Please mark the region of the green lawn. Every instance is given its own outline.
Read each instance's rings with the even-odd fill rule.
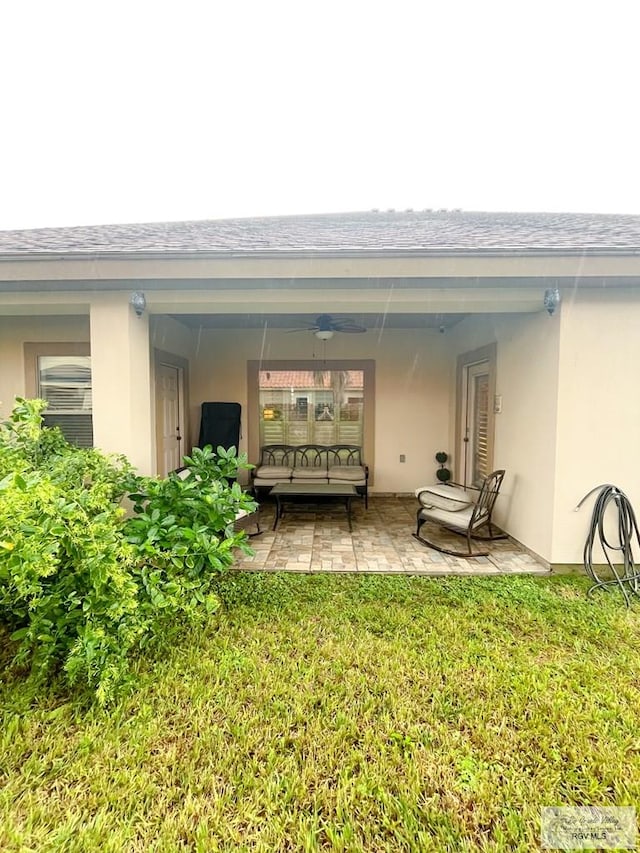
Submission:
[[[346,850],[393,851],[537,850],[541,806],[580,804],[632,805],[640,802],[639,658],[640,618],[611,593],[586,601],[584,578],[411,579],[399,577],[245,575],[241,580],[251,607],[235,602],[200,635],[183,637],[158,663],[141,670],[142,687],[107,713],[50,694],[35,702],[26,683],[5,678],[0,691],[3,714],[0,753],[0,849],[6,851]]]

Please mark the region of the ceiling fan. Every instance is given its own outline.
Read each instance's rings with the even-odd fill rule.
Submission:
[[[330,340],[335,332],[348,333],[362,333],[366,332],[366,328],[354,322],[352,318],[341,316],[334,316],[327,314],[321,314],[316,318],[314,322],[304,328],[289,330],[294,332],[301,331],[313,331],[316,337],[321,340]]]

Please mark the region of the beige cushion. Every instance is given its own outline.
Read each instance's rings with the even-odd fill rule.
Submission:
[[[330,481],[339,482],[347,482],[364,481],[366,476],[364,467],[355,465],[345,465],[343,466],[331,466],[328,470],[328,476]]]
[[[433,508],[422,508],[419,513],[419,518],[438,523],[448,527],[465,531],[468,529],[474,509],[475,507],[471,506],[463,510],[456,512]],[[480,526],[476,523],[475,527]]]
[[[292,468],[289,466],[260,466],[256,472],[256,478],[273,480],[279,478],[289,479],[291,476]]]
[[[464,510],[472,505],[473,501],[471,496],[463,489],[459,487],[443,485],[433,485],[418,488],[415,493],[422,506],[428,508],[433,508],[443,510],[450,512],[458,512]]]
[[[323,480],[327,480],[327,468],[306,466],[304,467],[297,467],[293,469],[292,476],[293,480],[315,480],[319,479]]]
[[[358,480],[352,480],[346,481],[343,479],[333,479],[328,480],[329,484],[351,485],[355,487],[368,485],[366,479]]]

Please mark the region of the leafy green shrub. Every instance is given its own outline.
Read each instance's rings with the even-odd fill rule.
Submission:
[[[212,613],[219,604],[218,590],[221,575],[232,565],[234,548],[248,550],[246,533],[234,531],[234,521],[239,510],[250,512],[256,509],[256,503],[237,483],[229,484],[240,467],[247,467],[245,455],[236,456],[236,450],[219,447],[216,455],[208,445],[204,449],[195,448],[191,457],[184,457],[185,468],[182,474],[172,473],[164,479],[138,478],[132,483],[130,498],[134,503],[135,516],[124,524],[124,533],[128,542],[134,546],[139,556],[136,574],[146,593],[142,611],[160,612],[167,611],[173,619],[185,617],[190,621],[197,620],[203,612]]]
[[[41,414],[47,404],[42,400],[26,400],[17,397],[9,420],[0,424],[0,479],[12,472],[18,473],[34,469],[47,463],[50,458],[64,452],[67,443],[58,428],[42,429],[42,419]]]
[[[107,702],[128,682],[133,654],[164,637],[169,626],[205,619],[217,606],[216,585],[232,561],[234,547],[246,548],[245,534],[233,532],[233,519],[240,508],[251,511],[256,504],[225,478],[233,478],[246,460],[220,448],[218,457],[208,447],[185,459],[187,470],[184,479],[174,474],[163,480],[138,477],[123,457],[108,457],[98,451],[71,447],[57,429],[42,428],[43,401],[18,400],[9,420],[0,425],[0,619],[8,626],[17,645],[15,662],[29,664],[35,677],[44,677],[60,666],[69,684],[88,683],[101,703]],[[127,520],[119,501],[130,492],[137,514]]]

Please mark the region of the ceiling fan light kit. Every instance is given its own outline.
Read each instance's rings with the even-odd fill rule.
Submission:
[[[334,335],[334,331],[330,329],[319,329],[314,332],[316,337],[320,340],[326,341],[331,339]]]

